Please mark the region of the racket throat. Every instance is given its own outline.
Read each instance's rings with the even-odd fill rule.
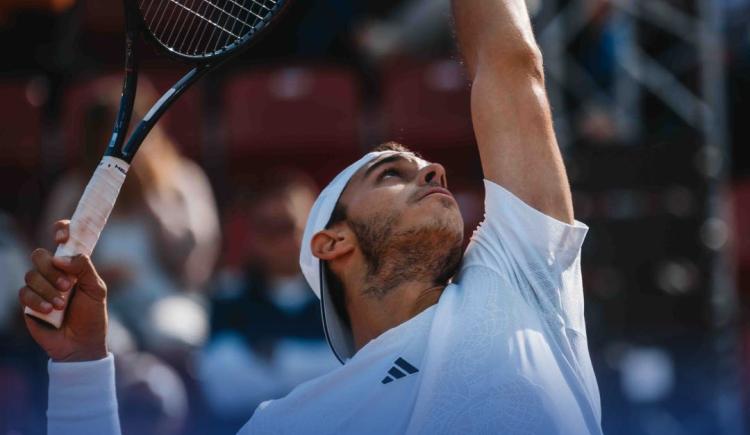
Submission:
[[[138,148],[148,134],[164,113],[171,105],[175,101],[195,82],[211,69],[212,65],[204,64],[193,68],[168,90],[164,93],[144,117],[133,132],[120,153],[115,152],[108,154],[122,159],[127,162],[130,162]]]

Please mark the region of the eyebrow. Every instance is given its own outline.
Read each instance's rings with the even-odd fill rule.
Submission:
[[[371,173],[381,166],[398,160],[409,160],[401,154],[395,154],[384,158],[378,161],[373,164],[365,171],[364,175],[364,179],[367,179]]]

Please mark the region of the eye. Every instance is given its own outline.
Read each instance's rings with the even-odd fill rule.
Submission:
[[[398,169],[394,168],[387,168],[380,174],[379,179],[383,180],[384,179],[395,176],[396,177],[400,177],[401,175],[400,171]]]

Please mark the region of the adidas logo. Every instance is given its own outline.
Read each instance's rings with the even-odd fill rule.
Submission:
[[[418,372],[419,370],[415,367],[407,362],[403,358],[399,357],[394,363],[394,365],[388,372],[389,375],[382,379],[381,384],[387,384],[393,381]]]

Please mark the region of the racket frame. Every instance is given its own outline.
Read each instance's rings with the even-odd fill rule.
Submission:
[[[132,113],[138,86],[138,65],[136,53],[136,42],[140,29],[138,23],[137,13],[131,8],[126,6],[124,9],[125,13],[125,40],[126,44],[125,49],[125,76],[123,80],[122,91],[119,108],[116,117],[109,143],[104,154],[105,156],[122,157],[118,155],[127,136],[128,129],[132,118]],[[126,3],[132,0],[124,0]],[[131,160],[126,160],[129,164]]]
[[[135,11],[136,18],[145,40],[156,47],[159,51],[166,55],[176,59],[193,63],[205,62],[209,60],[214,64],[224,58],[232,57],[240,53],[253,46],[279,22],[282,14],[285,14],[293,0],[276,0],[276,4],[273,8],[279,8],[272,15],[273,19],[269,20],[263,18],[263,25],[253,29],[238,40],[226,46],[207,54],[197,55],[191,55],[178,52],[171,49],[162,44],[149,28],[142,14]],[[138,11],[137,0],[123,0],[126,4],[126,8]]]
[[[171,50],[160,42],[149,29],[139,11],[136,0],[123,0],[125,8],[126,46],[125,75],[120,106],[108,147],[104,156],[116,157],[130,163],[145,138],[167,109],[194,83],[208,72],[240,54],[256,43],[277,24],[292,2],[291,0],[277,0],[275,7],[279,9],[273,14],[274,20],[263,20],[263,26],[253,30],[237,41],[209,55],[197,56],[188,56]],[[137,90],[138,72],[136,49],[136,41],[139,34],[160,52],[177,60],[194,65],[187,73],[159,98],[139,123],[125,142]],[[211,62],[204,62],[210,58]]]
[[[55,256],[84,253],[91,255],[101,232],[113,208],[131,162],[143,141],[164,113],[191,85],[208,72],[245,51],[278,22],[292,0],[277,0],[278,10],[270,21],[264,20],[263,26],[250,32],[238,41],[226,47],[215,55],[190,57],[173,51],[159,42],[148,29],[139,11],[135,0],[123,0],[125,15],[125,38],[126,44],[125,73],[119,107],[108,145],[102,160],[91,178],[71,220],[70,239],[65,244],[58,246]],[[144,39],[157,46],[162,53],[193,64],[192,68],[167,91],[163,94],[142,119],[128,138],[127,136],[138,86],[138,64],[136,52],[136,42],[139,34],[144,35]],[[26,306],[24,312],[29,316],[40,320],[56,328],[61,328],[70,298],[74,297],[72,289],[70,294],[66,296],[66,306],[62,311],[54,310],[48,314],[39,313]]]

